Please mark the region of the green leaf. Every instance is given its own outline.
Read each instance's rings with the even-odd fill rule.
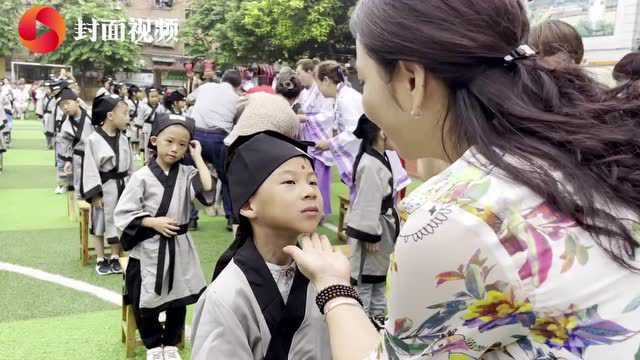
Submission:
[[[640,294],[634,298],[623,310],[623,313],[628,313],[637,310],[639,307],[640,309]]]
[[[483,299],[485,295],[485,291],[484,284],[482,278],[482,272],[480,267],[474,264],[468,264],[465,274],[465,285],[468,293],[477,299]]]

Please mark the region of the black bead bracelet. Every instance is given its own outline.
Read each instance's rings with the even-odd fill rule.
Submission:
[[[354,299],[362,306],[362,302],[355,288],[350,286],[342,285],[331,285],[318,293],[315,300],[320,311],[324,316],[324,307],[330,300],[341,297],[345,297]]]

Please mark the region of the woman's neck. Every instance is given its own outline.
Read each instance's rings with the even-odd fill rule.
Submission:
[[[254,242],[258,251],[265,261],[274,264],[282,266],[290,264],[293,259],[282,251],[284,247],[290,245],[296,245],[297,241],[298,235],[291,232],[282,231],[278,231],[260,226],[253,226]]]

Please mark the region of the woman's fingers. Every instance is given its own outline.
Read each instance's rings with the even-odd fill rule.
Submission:
[[[291,246],[291,245],[283,248],[283,252],[292,257],[296,263],[297,263],[301,262],[299,261],[304,255],[304,251],[298,247],[296,246]]]
[[[333,247],[330,242],[328,238],[326,236],[322,235],[321,237],[320,235],[320,242],[322,250],[326,251],[333,252]]]

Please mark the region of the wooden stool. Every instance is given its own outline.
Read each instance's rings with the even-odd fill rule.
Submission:
[[[86,266],[91,258],[91,257],[95,255],[95,248],[89,245],[89,233],[90,215],[91,205],[85,201],[82,200],[77,202],[79,224],[80,238],[80,250],[81,266]],[[104,248],[106,249],[110,249],[110,245],[107,244]]]
[[[122,310],[121,333],[121,340],[125,345],[127,359],[135,357],[135,349],[139,346],[144,346],[141,340],[137,336],[137,327],[133,311],[133,306],[129,304],[124,292],[124,274],[126,274],[126,270],[128,263],[128,257],[120,257],[120,263],[123,270],[123,287]],[[185,339],[185,334],[183,330],[180,342],[177,348],[184,349]]]
[[[69,218],[73,221],[77,220],[77,206],[78,201],[76,200],[74,191],[67,191],[67,206],[68,214]]]
[[[339,198],[340,203],[339,208],[339,212],[337,232],[337,238],[339,241],[346,242],[347,239],[345,227],[345,217],[350,205],[350,200],[346,197],[341,195]]]

